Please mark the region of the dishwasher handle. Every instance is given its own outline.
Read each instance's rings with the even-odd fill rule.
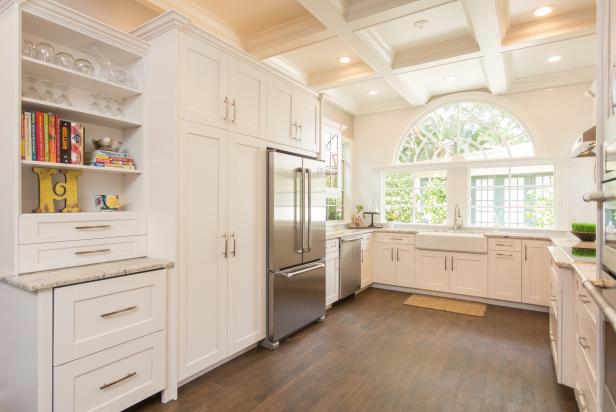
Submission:
[[[360,240],[362,240],[362,237],[356,237],[352,238],[341,238],[341,242],[345,243],[352,242]]]

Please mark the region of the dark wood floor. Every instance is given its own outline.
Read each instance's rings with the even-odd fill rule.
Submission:
[[[572,390],[556,383],[548,341],[548,314],[490,306],[484,318],[480,318],[402,305],[408,294],[370,288],[351,300],[336,306],[328,314],[326,322],[314,325],[283,342],[278,350],[271,352],[261,348],[255,349],[180,388],[179,400],[163,405],[155,397],[144,401],[133,409],[143,411],[437,411],[576,411],[577,407]]]

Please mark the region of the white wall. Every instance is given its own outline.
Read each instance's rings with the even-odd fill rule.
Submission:
[[[554,89],[548,92],[544,90],[499,96],[492,96],[487,93],[463,93],[451,95],[436,99],[424,107],[359,116],[355,116],[354,141],[354,204],[360,203],[368,205],[375,201],[380,203],[380,169],[394,164],[394,159],[400,139],[409,126],[421,116],[441,104],[463,97],[491,101],[501,105],[510,111],[522,121],[533,136],[536,156],[566,159],[572,144],[579,134],[594,124],[593,100],[583,94],[589,87],[588,83]],[[595,208],[581,201],[581,193],[593,190],[594,159],[568,159],[564,168],[569,172],[564,176],[567,193],[563,194],[565,205],[557,205],[564,211],[560,229],[566,229],[571,220],[595,222]]]

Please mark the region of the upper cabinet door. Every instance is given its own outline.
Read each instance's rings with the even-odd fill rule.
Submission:
[[[547,249],[551,242],[541,241],[524,240],[522,247],[522,302],[530,304],[548,306],[549,302],[549,278],[551,258]]]
[[[180,89],[181,117],[187,120],[222,128],[226,127],[231,115],[231,103],[229,99],[228,87],[229,59],[225,53],[190,36],[183,36],[181,51],[181,85]]]
[[[267,123],[267,139],[286,145],[296,145],[298,129],[294,124],[294,115],[295,111],[294,104],[294,99],[295,89],[288,84],[274,79],[270,79],[268,88]]]
[[[230,132],[229,141],[229,239],[228,247],[229,263],[228,280],[229,284],[228,295],[228,313],[229,353],[235,353],[257,342],[265,337],[266,261],[266,144],[263,140]]]
[[[315,152],[319,152],[319,102],[317,98],[308,94],[299,92],[296,97],[297,105],[296,119],[294,120],[297,122],[299,131],[298,135],[299,145],[303,149]]]
[[[229,117],[232,131],[264,139],[266,130],[266,89],[267,77],[265,73],[250,65],[240,61],[232,59],[230,63],[230,100],[231,98]]]

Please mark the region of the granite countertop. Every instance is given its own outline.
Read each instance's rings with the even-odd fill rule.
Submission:
[[[52,288],[132,274],[174,267],[174,263],[166,260],[148,257],[144,257],[110,262],[66,268],[16,275],[7,274],[0,272],[0,281],[19,288],[32,292]]]
[[[569,255],[563,248],[573,247],[579,243],[579,239],[572,236],[565,238],[552,238],[553,246],[548,247],[554,263],[558,267],[573,270],[582,280],[589,279],[594,279],[596,276],[596,263],[584,260],[576,260],[576,258]]]
[[[329,240],[335,239],[348,236],[359,235],[378,232],[383,233],[393,233],[412,234],[416,234],[418,231],[414,229],[399,229],[377,228],[365,228],[357,229],[347,228],[347,229],[328,231],[326,234],[326,239]]]

